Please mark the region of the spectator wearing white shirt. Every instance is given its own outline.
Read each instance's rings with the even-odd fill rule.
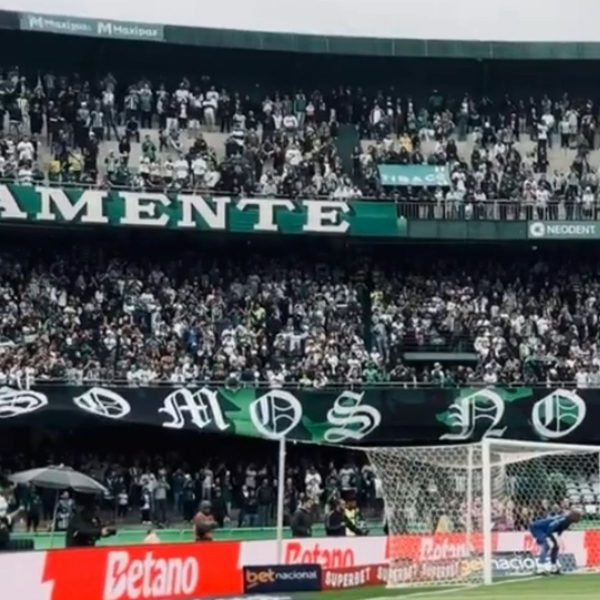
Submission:
[[[547,218],[547,212],[548,204],[550,196],[549,191],[544,187],[539,186],[535,191],[535,204],[538,218],[542,220]]]
[[[194,189],[199,189],[203,187],[205,182],[205,177],[208,170],[208,166],[206,161],[201,155],[197,155],[192,162],[192,169]]]
[[[141,155],[138,168],[138,172],[140,176],[144,181],[148,181],[150,178],[150,167],[151,161],[149,156]]]
[[[553,134],[555,123],[555,119],[549,109],[542,115],[541,120],[546,127],[548,146],[550,148],[552,148]]]
[[[283,127],[286,132],[287,133],[292,135],[296,133],[298,128],[298,122],[297,117],[293,114],[289,114],[283,117]]]
[[[18,172],[17,177],[19,185],[31,186],[33,183],[33,169],[31,161],[23,161],[20,166]]]
[[[580,389],[589,387],[589,374],[586,368],[580,367],[577,371],[575,375],[575,380],[577,389]]]
[[[306,495],[317,503],[322,492],[321,485],[322,487],[322,478],[320,474],[314,466],[309,467],[305,476],[305,489]]]
[[[188,162],[182,154],[180,154],[174,164],[175,178],[180,185],[185,186],[187,183],[189,175],[189,166]]]
[[[204,101],[204,120],[208,131],[213,131],[215,126],[219,99],[219,93],[214,86],[211,86],[210,90],[206,93]]]
[[[300,165],[302,158],[302,153],[296,144],[290,146],[286,152],[285,157],[287,163],[292,167]]]
[[[584,190],[581,199],[581,206],[582,218],[586,219],[590,219],[594,218],[595,196],[590,186],[587,186]]]
[[[163,176],[165,183],[169,184],[173,181],[174,177],[174,164],[170,157],[168,157],[163,166]]]
[[[33,162],[35,155],[35,149],[33,144],[28,137],[24,137],[17,145],[17,149],[18,159],[19,163],[26,162]]]
[[[370,113],[369,120],[372,129],[375,128],[384,117],[384,111],[380,107],[378,103],[376,103]]]

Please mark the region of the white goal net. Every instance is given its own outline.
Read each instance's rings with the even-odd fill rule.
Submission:
[[[389,538],[390,586],[419,585],[483,584],[504,576],[530,574],[540,569],[537,546],[528,531],[532,521],[576,509],[583,514],[582,521],[561,537],[560,566],[565,570],[574,570],[600,561],[600,542],[595,549],[587,547],[598,538],[586,536],[586,530],[600,526],[600,448],[546,443],[534,443],[486,439],[479,444],[430,447],[370,448],[367,453],[382,484]]]

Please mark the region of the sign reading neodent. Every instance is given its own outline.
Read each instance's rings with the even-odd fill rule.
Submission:
[[[535,239],[572,240],[591,239],[600,239],[600,224],[590,221],[535,221],[528,224],[528,239]]]

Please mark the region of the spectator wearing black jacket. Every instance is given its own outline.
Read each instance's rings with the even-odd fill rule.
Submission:
[[[74,512],[69,522],[66,533],[66,547],[93,547],[100,538],[116,534],[115,528],[104,527],[96,514],[95,506],[92,500],[87,500],[83,506]]]
[[[313,523],[312,514],[313,501],[310,499],[306,499],[299,507],[292,516],[290,525],[291,527],[292,537],[301,538],[312,537],[312,525]]]
[[[325,521],[325,527],[327,536],[334,537],[341,537],[347,535],[347,530],[349,530],[358,536],[365,535],[365,531],[356,526],[356,524],[347,516],[345,508],[345,501],[341,499],[335,499],[330,502],[330,511],[326,514]]]

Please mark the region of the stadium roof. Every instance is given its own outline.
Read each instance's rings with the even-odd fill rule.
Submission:
[[[573,59],[600,58],[600,34],[597,24],[600,19],[600,2],[596,0],[575,0],[568,4],[560,0],[303,0],[299,3],[291,0],[220,0],[216,2],[193,2],[189,0],[170,0],[166,3],[137,0],[0,0],[0,10],[15,11],[18,27],[24,30],[214,46],[303,52],[403,56],[434,56],[456,58],[524,58],[535,59],[564,58]]]

